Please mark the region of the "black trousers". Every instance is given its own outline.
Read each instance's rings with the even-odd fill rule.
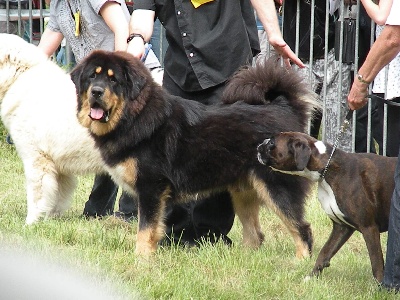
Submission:
[[[400,154],[399,152],[394,176],[395,188],[391,199],[391,203],[389,219],[388,232],[387,245],[385,265],[384,271],[383,286],[389,289],[393,289],[400,293]]]
[[[398,156],[399,151],[400,139],[400,107],[398,106],[387,105],[387,139],[386,156],[394,157]],[[380,124],[380,129],[382,133],[383,131],[384,109],[384,104],[382,101],[376,100],[377,102],[378,113]],[[400,103],[400,97],[391,100]],[[383,94],[377,94],[378,96],[383,97]]]
[[[117,195],[118,191],[118,186],[114,182],[109,175],[103,174],[105,175],[96,175],[92,189],[91,193],[88,200],[85,204],[84,212],[83,212],[85,216],[94,217],[99,217],[113,214]],[[129,194],[123,192],[119,200],[119,211],[124,214],[129,215],[137,216],[138,210],[138,205],[137,200],[132,198]]]
[[[386,151],[386,156],[395,157],[398,155],[400,142],[400,107],[397,106],[387,105],[387,128]],[[379,154],[383,155],[383,131],[384,109],[384,102],[376,99],[372,99],[371,120],[371,126],[372,128],[370,153],[378,153],[377,149],[375,149],[374,140],[375,140],[379,147]],[[356,152],[367,152],[367,133],[368,111],[367,105],[357,111],[356,140]],[[392,100],[400,103],[400,98],[396,98]],[[383,97],[383,94],[377,94],[378,96]]]
[[[383,133],[382,120],[379,114],[379,103],[375,100],[371,100],[371,127],[370,142],[370,146],[369,153],[382,153],[383,141]],[[368,107],[367,105],[358,110],[357,109],[356,120],[356,131],[355,152],[360,153],[367,152],[368,122]],[[379,149],[376,149],[375,142],[379,145]],[[351,131],[351,128],[346,129]]]

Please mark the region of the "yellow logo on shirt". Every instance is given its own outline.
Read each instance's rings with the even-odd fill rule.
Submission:
[[[197,8],[203,4],[214,1],[215,0],[191,0],[192,3],[195,8]]]

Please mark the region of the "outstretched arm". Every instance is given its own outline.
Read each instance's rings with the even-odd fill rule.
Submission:
[[[274,48],[278,54],[282,56],[284,60],[287,67],[290,67],[290,60],[301,68],[305,67],[303,63],[286,43],[283,38],[279,25],[276,12],[275,5],[273,0],[251,0],[252,5],[256,11],[257,15],[266,31],[268,36],[269,42]]]
[[[400,25],[386,25],[381,34],[372,46],[364,63],[357,73],[362,76],[363,82],[357,78],[354,81],[348,97],[348,102],[350,109],[355,110],[360,108],[367,104],[368,83],[372,82],[381,69],[391,61],[400,51]]]

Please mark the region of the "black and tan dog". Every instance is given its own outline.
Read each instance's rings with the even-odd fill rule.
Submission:
[[[325,267],[329,267],[331,259],[356,230],[362,233],[368,249],[374,277],[380,282],[383,277],[384,263],[380,240],[380,232],[387,232],[391,196],[394,189],[394,171],[397,159],[368,153],[349,153],[336,149],[328,166],[328,161],[333,149],[331,145],[327,145],[306,134],[297,132],[283,132],[265,141],[258,146],[259,160],[262,164],[270,166],[275,170],[289,174],[298,175],[309,179],[314,182],[318,181],[318,197],[323,209],[333,221],[333,227],[330,237],[321,250],[311,275],[319,275]],[[327,170],[322,179],[323,172],[327,166]]]
[[[285,130],[304,130],[316,104],[313,96],[297,74],[271,63],[255,68],[243,69],[232,79],[227,88],[223,104],[218,106],[206,106],[196,102],[169,95],[153,79],[143,64],[128,53],[95,51],[73,70],[72,77],[77,89],[78,99],[78,121],[89,129],[113,179],[129,193],[137,195],[139,202],[139,220],[136,249],[136,253],[146,255],[154,251],[163,234],[163,223],[164,209],[167,201],[183,201],[191,195],[206,195],[216,191],[228,190],[231,194],[235,210],[243,226],[243,241],[248,246],[259,247],[263,240],[258,214],[261,204],[267,204],[283,221],[294,238],[298,257],[309,256],[312,245],[312,236],[310,226],[304,219],[304,203],[311,184],[305,179],[266,170],[257,160],[257,145],[268,135]]]

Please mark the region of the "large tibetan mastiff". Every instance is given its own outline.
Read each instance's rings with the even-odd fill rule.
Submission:
[[[257,161],[257,146],[267,137],[277,132],[289,130],[304,131],[316,104],[314,97],[294,71],[289,71],[272,62],[239,71],[228,84],[222,106],[206,106],[199,103],[170,95],[154,82],[150,74],[141,62],[128,53],[95,51],[73,70],[71,76],[77,88],[78,100],[78,121],[90,131],[106,164],[106,168],[117,183],[130,193],[137,195],[139,202],[139,220],[136,253],[146,255],[154,251],[163,234],[163,223],[164,209],[168,201],[183,201],[191,195],[205,196],[216,191],[228,190],[232,197],[235,211],[243,226],[243,243],[256,248],[262,243],[263,239],[258,216],[260,205],[267,204],[282,220],[295,240],[297,257],[309,256],[312,245],[312,236],[310,226],[304,219],[304,202],[310,186],[305,179],[270,171]]]
[[[100,153],[87,129],[80,124],[76,117],[76,89],[69,75],[55,63],[50,60],[40,49],[16,35],[0,33],[0,91],[1,119],[12,138],[19,156],[23,163],[26,180],[27,202],[27,212],[26,223],[31,224],[45,218],[59,215],[69,208],[77,181],[75,176],[85,174],[106,173]]]

